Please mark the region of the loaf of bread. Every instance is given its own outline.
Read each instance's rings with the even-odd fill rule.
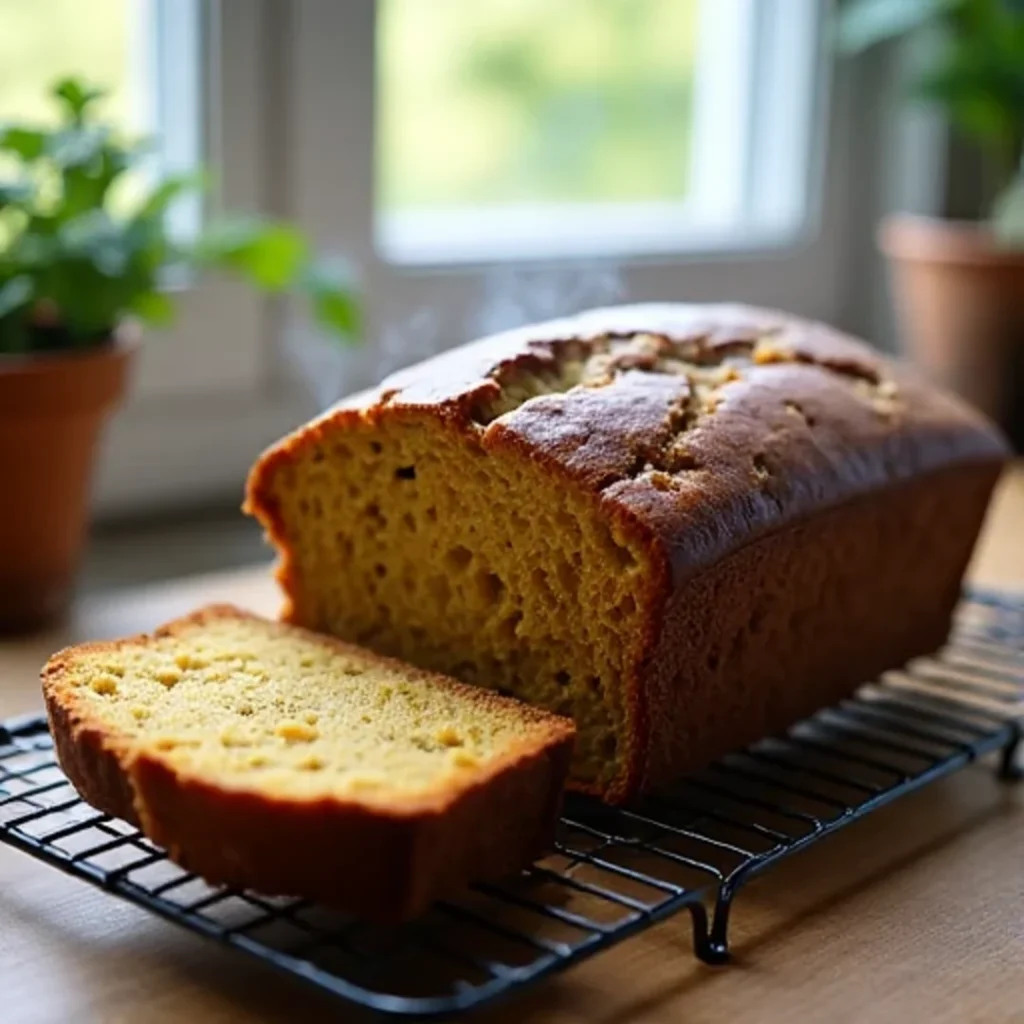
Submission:
[[[574,786],[616,802],[685,773],[848,694],[860,681],[942,645],[988,499],[1007,455],[1003,441],[981,417],[856,341],[825,326],[771,311],[733,306],[642,305],[604,309],[491,337],[400,372],[371,392],[343,402],[267,451],[251,472],[246,502],[280,552],[279,577],[288,598],[287,619],[571,716],[579,729],[572,772]]]
[[[142,637],[73,647],[54,656],[43,670],[43,689],[60,764],[85,799],[110,814],[135,823],[177,862],[216,883],[314,899],[370,919],[392,921],[410,917],[471,880],[495,879],[519,869],[545,850],[552,838],[575,730],[570,721],[302,630],[256,618],[229,607],[215,606]]]

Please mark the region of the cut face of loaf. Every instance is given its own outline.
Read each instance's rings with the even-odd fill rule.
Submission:
[[[278,548],[290,619],[574,717],[579,731],[572,773],[575,786],[619,801],[786,725],[845,694],[867,677],[942,644],[964,570],[1006,450],[1000,438],[979,417],[860,344],[821,325],[746,307],[639,306],[601,310],[483,340],[399,373],[372,392],[336,407],[266,452],[249,477],[248,504]]]
[[[212,607],[146,636],[113,643],[88,644],[56,654],[43,671],[43,687],[61,765],[85,798],[104,811],[136,823],[183,865],[214,882],[319,900],[366,917],[387,920],[409,917],[470,880],[496,879],[526,866],[551,840],[574,733],[572,722],[290,626],[267,622],[228,607]]]

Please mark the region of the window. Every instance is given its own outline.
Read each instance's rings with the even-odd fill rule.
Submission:
[[[816,58],[814,5],[795,0],[598,0],[496,0],[471,6],[456,0],[381,0],[379,5],[376,241],[382,255],[395,264],[625,255],[772,244],[792,238],[806,218],[809,125]]]

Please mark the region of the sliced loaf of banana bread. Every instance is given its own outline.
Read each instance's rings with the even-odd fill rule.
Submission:
[[[136,823],[175,860],[213,882],[315,899],[367,918],[387,921],[408,918],[469,881],[494,879],[518,870],[543,851],[552,838],[573,739],[572,722],[288,625],[273,623],[218,605],[164,627],[151,636],[83,645],[55,654],[43,671],[43,689],[60,763],[83,797],[101,810]]]
[[[247,502],[277,547],[290,620],[570,715],[580,729],[572,773],[576,786],[616,801],[697,767],[844,696],[859,682],[942,644],[983,514],[1008,449],[983,418],[864,345],[825,326],[772,311],[734,306],[643,305],[604,309],[487,338],[396,374],[372,392],[344,402],[268,450],[251,473]]]

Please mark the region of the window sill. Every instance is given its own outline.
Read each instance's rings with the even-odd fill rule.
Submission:
[[[684,261],[701,261],[729,256],[773,253],[802,246],[812,235],[811,224],[778,221],[754,223],[698,217],[682,203],[644,203],[640,204],[518,204],[505,207],[441,209],[384,215],[378,219],[375,243],[378,256],[388,264],[409,270],[497,264],[573,260],[649,261],[668,257]]]

